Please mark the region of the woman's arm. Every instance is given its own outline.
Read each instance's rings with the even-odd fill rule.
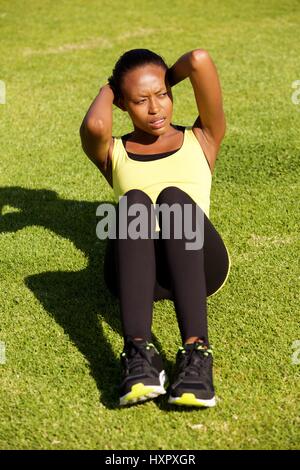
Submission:
[[[100,122],[104,123],[108,127],[112,126],[112,104],[114,99],[114,95],[113,91],[109,85],[110,84],[106,84],[101,87],[98,94],[93,101],[90,106],[83,120],[83,123],[89,123]]]
[[[167,72],[167,77],[171,87],[188,77],[192,84],[199,114],[194,124],[201,129],[207,141],[218,149],[225,133],[226,125],[222,102],[222,97],[221,88],[216,68],[208,52],[202,49],[196,49],[181,56]]]
[[[108,152],[112,138],[112,128],[113,124],[112,117],[113,112],[112,107],[114,100],[114,94],[108,83],[102,87],[90,106],[82,122],[80,129],[80,136],[83,150],[89,158],[100,170],[104,175],[108,165]]]
[[[168,70],[166,74],[169,83],[171,87],[175,85],[183,80],[189,76],[192,70],[192,57],[193,51],[190,51],[179,58]]]

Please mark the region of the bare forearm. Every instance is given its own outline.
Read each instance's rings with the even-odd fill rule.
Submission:
[[[167,77],[169,81],[170,86],[172,87],[186,78],[189,77],[192,70],[192,63],[193,51],[190,51],[181,56],[168,70],[167,73]]]
[[[204,51],[204,49],[195,49],[182,55],[168,70],[167,73],[167,77],[169,81],[171,87],[191,76],[192,73],[195,66],[195,57],[199,51]]]
[[[111,134],[112,130],[113,120],[113,108],[114,94],[112,90],[109,85],[105,85],[100,88],[99,92],[91,104],[83,120],[82,125],[96,127],[100,128],[109,134]]]

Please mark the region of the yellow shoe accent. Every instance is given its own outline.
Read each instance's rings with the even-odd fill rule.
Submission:
[[[178,404],[187,405],[192,405],[197,404],[196,398],[194,394],[190,393],[183,393],[181,397],[176,400],[177,405]]]
[[[131,392],[128,393],[126,397],[126,401],[146,395],[155,391],[155,388],[150,386],[146,386],[142,383],[140,383],[133,385],[131,388]]]
[[[142,383],[138,383],[131,387],[131,391],[124,396],[120,400],[120,405],[128,405],[136,403],[145,401],[149,399],[155,398],[160,395],[166,393],[165,389],[160,386],[147,386]]]
[[[179,397],[170,397],[169,399],[169,403],[177,405],[191,406],[204,407],[211,407],[215,406],[215,396],[211,399],[200,399],[196,398],[194,394],[190,393],[184,393]]]

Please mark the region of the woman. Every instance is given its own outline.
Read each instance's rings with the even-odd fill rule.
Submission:
[[[169,68],[161,56],[147,49],[134,49],[124,53],[117,62],[107,84],[102,87],[84,117],[80,130],[83,150],[101,171],[113,189],[118,203],[116,207],[118,216],[121,202],[126,197],[128,209],[138,202],[147,208],[149,227],[152,227],[150,215],[156,205],[160,207],[165,204],[170,208],[175,202],[184,211],[188,205],[191,209],[190,223],[195,224],[197,214],[202,213],[204,241],[198,249],[186,249],[186,233],[179,238],[175,236],[176,224],[169,219],[170,231],[168,238],[164,236],[165,220],[160,215],[156,220],[155,238],[152,231],[142,238],[120,238],[118,217],[116,239],[110,238],[107,245],[104,268],[105,279],[110,291],[119,298],[124,338],[124,348],[121,356],[123,375],[120,391],[120,405],[130,405],[165,394],[168,383],[161,357],[151,341],[151,329],[153,300],[173,299],[183,344],[176,355],[176,374],[169,390],[169,403],[188,406],[211,407],[216,405],[212,369],[213,363],[207,328],[207,296],[215,294],[225,284],[230,270],[230,258],[224,243],[209,219],[211,179],[220,145],[225,133],[225,123],[220,84],[214,63],[205,50],[197,49],[184,54]],[[191,127],[172,124],[173,101],[171,87],[188,77],[192,85],[199,114]],[[129,115],[135,130],[121,137],[112,137],[112,115],[113,103]],[[130,224],[132,217],[128,216],[126,224]],[[196,221],[196,231],[200,228]]]

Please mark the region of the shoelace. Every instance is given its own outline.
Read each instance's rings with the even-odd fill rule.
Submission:
[[[149,370],[151,367],[151,363],[146,351],[148,351],[155,346],[151,343],[146,344],[144,343],[140,345],[136,343],[132,343],[129,355],[127,355],[124,351],[121,355],[126,361],[127,366],[130,372],[134,372],[135,370],[140,371],[140,368],[145,368],[145,365]],[[134,355],[132,358],[132,353]],[[146,359],[146,364],[145,362]]]
[[[199,375],[205,363],[205,359],[211,355],[212,355],[212,345],[209,349],[203,345],[194,342],[192,349],[186,349],[183,347],[178,348],[184,356],[183,361],[180,365],[180,370],[179,377],[182,378],[188,375]],[[197,354],[196,351],[201,351],[201,354]]]

